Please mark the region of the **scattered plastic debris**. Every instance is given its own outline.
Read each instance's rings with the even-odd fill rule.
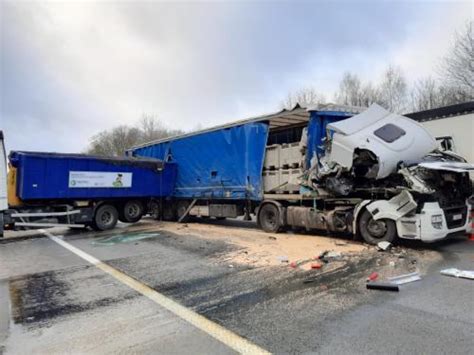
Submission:
[[[229,264],[228,266],[229,268],[233,268],[235,267],[231,264]]]
[[[277,259],[282,263],[288,263],[289,261],[288,257],[286,256],[278,256]]]
[[[444,275],[449,276],[460,278],[464,278],[474,280],[474,271],[468,270],[460,270],[456,268],[448,268],[450,269],[445,269],[440,271],[440,273]]]
[[[325,259],[326,255],[330,252],[326,250],[326,251],[323,252],[318,256],[315,258],[318,259],[326,263],[329,261]]]
[[[375,281],[378,277],[379,276],[377,272],[373,272],[368,276],[367,280],[370,281]]]
[[[298,266],[296,262],[294,262],[294,261],[290,263],[290,267],[295,268]]]
[[[343,241],[336,241],[335,244],[337,246],[344,246],[348,244],[347,242]]]
[[[394,261],[390,261],[389,264],[392,268],[393,267],[395,266],[395,262]]]
[[[392,291],[397,292],[399,291],[399,287],[397,284],[388,282],[379,282],[371,281],[373,282],[368,282],[366,285],[367,289],[379,290],[388,291]]]
[[[92,245],[105,246],[109,246],[118,244],[123,243],[127,243],[136,242],[140,240],[152,238],[160,236],[160,233],[129,233],[127,234],[120,234],[95,240],[92,243]]]
[[[326,254],[326,258],[332,259],[336,259],[341,257],[343,255],[339,252],[335,251],[330,251]]]
[[[386,251],[390,249],[392,245],[391,243],[386,241],[382,241],[377,244],[377,249],[382,251]]]
[[[311,265],[311,269],[318,269],[322,268],[322,264],[318,263],[312,263]]]
[[[389,281],[395,284],[400,285],[416,281],[421,280],[421,277],[418,272],[412,272],[414,273],[410,273],[396,276],[387,278]]]

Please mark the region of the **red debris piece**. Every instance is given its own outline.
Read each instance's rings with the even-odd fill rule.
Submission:
[[[377,279],[379,275],[378,274],[377,272],[373,272],[369,275],[368,279],[369,281],[373,281]]]
[[[293,261],[293,262],[290,263],[290,267],[295,268],[297,267],[297,263]]]
[[[312,263],[311,265],[311,269],[319,269],[323,266],[319,263]]]

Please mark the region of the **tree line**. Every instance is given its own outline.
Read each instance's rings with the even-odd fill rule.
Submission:
[[[339,104],[366,107],[373,103],[377,103],[392,112],[403,113],[425,110],[474,100],[474,50],[473,25],[472,21],[467,23],[463,31],[456,33],[454,43],[451,49],[440,61],[437,77],[430,76],[418,80],[410,87],[401,69],[390,64],[383,74],[379,83],[363,82],[357,74],[349,72],[345,73],[334,96],[332,102]],[[289,94],[282,104],[283,108],[290,109],[298,103],[303,107],[325,103],[327,98],[315,88],[311,87],[301,89]]]
[[[362,81],[357,74],[348,72],[344,74],[338,88],[331,101],[338,104],[367,107],[373,103],[377,103],[392,112],[405,113],[430,109],[474,100],[474,53],[473,22],[468,22],[462,32],[456,33],[454,43],[451,49],[440,61],[437,76],[432,76],[420,79],[410,86],[401,69],[390,64],[384,72],[380,81],[376,83]],[[94,135],[91,139],[86,153],[90,154],[108,156],[121,156],[131,147],[155,140],[184,133],[184,131],[166,128],[155,115],[144,114],[135,126],[121,125]],[[326,97],[314,87],[308,87],[289,93],[285,100],[281,103],[282,108],[291,109],[297,104],[306,107],[326,102]],[[192,130],[198,130],[202,128],[200,124]]]

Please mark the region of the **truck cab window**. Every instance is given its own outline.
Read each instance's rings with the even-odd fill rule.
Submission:
[[[374,131],[374,135],[386,142],[391,143],[398,139],[407,133],[404,130],[397,126],[393,124],[389,123],[381,127]]]

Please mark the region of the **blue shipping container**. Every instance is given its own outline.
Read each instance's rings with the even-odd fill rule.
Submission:
[[[167,163],[154,159],[108,158],[74,154],[67,154],[11,151],[9,158],[11,165],[17,169],[17,195],[22,200],[59,199],[91,199],[169,196],[173,190],[176,178],[176,165],[172,163]]]
[[[178,166],[177,178],[174,196],[184,198],[213,198],[261,200],[263,196],[262,181],[262,172],[268,133],[268,124],[256,122],[221,129],[167,140],[160,143],[149,145],[131,150],[132,155],[138,157],[150,157],[175,162]]]

